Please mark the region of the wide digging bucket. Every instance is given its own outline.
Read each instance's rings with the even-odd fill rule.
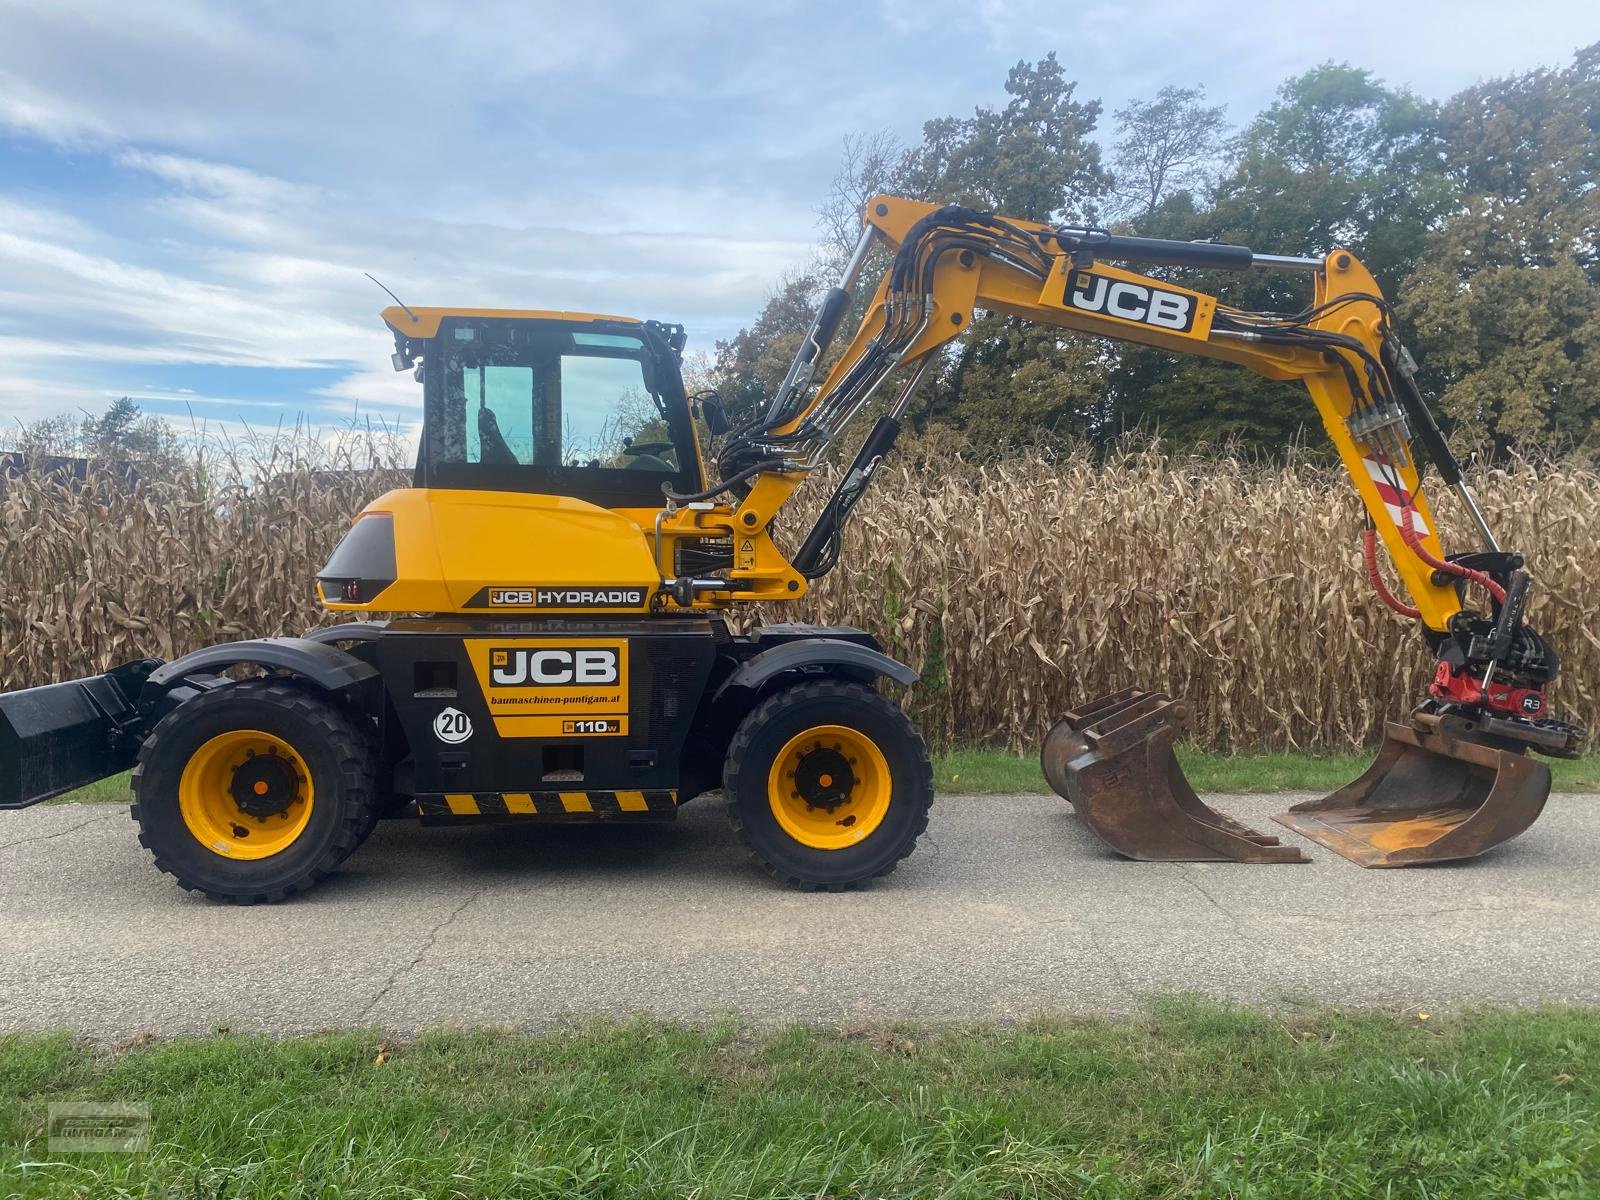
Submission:
[[[1375,762],[1359,778],[1323,799],[1297,805],[1273,819],[1366,868],[1388,868],[1471,858],[1522,833],[1539,817],[1551,789],[1549,767],[1520,753],[1455,736],[1439,716],[1419,713],[1406,725],[1386,723],[1384,741]]]
[[[1309,862],[1298,848],[1280,845],[1277,838],[1257,832],[1203,804],[1183,775],[1171,749],[1188,718],[1187,705],[1164,694],[1129,689],[1098,699],[1076,711],[1067,713],[1048,733],[1042,746],[1042,768],[1053,789],[1073,804],[1083,822],[1112,849],[1127,857],[1147,861],[1234,861],[1250,863]]]

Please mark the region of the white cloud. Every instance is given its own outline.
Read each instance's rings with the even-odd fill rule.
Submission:
[[[177,185],[184,190],[222,198],[237,204],[276,205],[297,202],[304,203],[316,199],[316,190],[236,166],[206,161],[177,155],[130,149],[118,155],[117,160],[122,166],[143,171]]]
[[[845,133],[890,128],[912,139],[925,118],[999,102],[1006,69],[1056,47],[1082,98],[1105,97],[1108,109],[1167,83],[1203,83],[1243,121],[1286,74],[1333,56],[1440,95],[1485,74],[1563,60],[1575,46],[1600,36],[1600,11],[1572,1],[1530,0],[1517,13],[1518,45],[1481,33],[1503,25],[1501,9],[1482,0],[1391,6],[1380,23],[1352,0],[1310,10],[1264,3],[1238,5],[1227,22],[1205,6],[1154,0],[1134,10],[1107,1],[1001,0],[768,7],[718,0],[649,7],[620,0],[531,5],[522,0],[446,5],[377,0],[229,5],[192,0],[143,0],[135,11],[112,0],[1,0],[0,129],[66,166],[33,187],[0,177],[0,416],[84,404],[137,387],[144,366],[323,368],[340,373],[304,396],[321,411],[416,412],[415,384],[388,371],[389,340],[375,313],[388,301],[361,274],[370,270],[413,304],[573,308],[684,321],[700,350],[752,318],[777,275],[807,259],[815,217]],[[226,402],[228,389],[204,386],[198,392]]]

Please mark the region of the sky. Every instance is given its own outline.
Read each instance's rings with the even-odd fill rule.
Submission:
[[[1390,3],[1315,3],[1204,3],[1013,0],[870,0],[765,6],[745,0],[677,0],[670,4],[520,0],[383,1],[0,0],[0,423],[103,408],[121,394],[183,426],[270,428],[303,417],[326,427],[363,417],[413,426],[421,388],[391,370],[374,273],[410,304],[591,310],[684,323],[698,351],[752,320],[781,272],[806,262],[846,135],[883,130],[914,141],[924,120],[1002,103],[1007,69],[1055,50],[1080,91],[1113,109],[1165,86],[1203,84],[1237,124],[1268,104],[1280,80],[1329,59],[1345,60],[1438,99],[1481,79],[1570,60],[1573,49],[1600,39],[1600,7],[1587,0]]]

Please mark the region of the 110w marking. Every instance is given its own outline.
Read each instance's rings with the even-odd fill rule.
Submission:
[[[615,719],[584,719],[563,721],[562,726],[563,734],[579,735],[584,734],[614,734],[622,732],[620,722]]]

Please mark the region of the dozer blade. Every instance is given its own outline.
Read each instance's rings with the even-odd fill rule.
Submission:
[[[1148,861],[1234,861],[1250,863],[1309,862],[1298,848],[1280,845],[1277,838],[1257,832],[1205,805],[1186,780],[1173,754],[1172,745],[1188,718],[1187,705],[1164,694],[1129,689],[1096,700],[1064,716],[1047,734],[1042,749],[1042,769],[1054,789],[1073,804],[1084,823],[1111,848],[1126,857]]]
[[[1520,834],[1538,818],[1552,788],[1549,767],[1516,750],[1499,748],[1459,736],[1438,715],[1418,713],[1408,725],[1386,723],[1384,741],[1375,762],[1360,777],[1327,797],[1297,805],[1273,819],[1366,868],[1390,868],[1471,858]]]

